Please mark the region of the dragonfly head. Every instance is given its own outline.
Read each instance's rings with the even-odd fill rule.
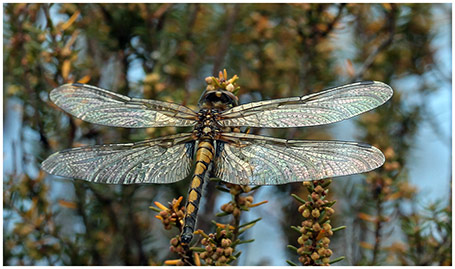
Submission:
[[[202,95],[199,101],[199,107],[204,108],[215,108],[221,111],[225,110],[238,105],[238,97],[231,92],[223,89],[217,89],[215,90],[206,90]]]

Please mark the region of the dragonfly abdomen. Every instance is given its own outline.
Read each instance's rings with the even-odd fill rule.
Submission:
[[[188,195],[186,207],[186,211],[184,221],[184,225],[183,230],[181,236],[181,243],[188,244],[192,239],[197,216],[198,209],[202,193],[202,189],[204,181],[208,179],[212,165],[212,161],[215,153],[215,151],[212,140],[204,140],[199,143],[196,153],[196,161],[195,170],[189,190]]]

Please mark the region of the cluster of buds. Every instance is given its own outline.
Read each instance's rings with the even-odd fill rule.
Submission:
[[[250,208],[258,206],[268,202],[267,201],[263,201],[259,203],[253,204],[254,199],[252,195],[242,196],[242,195],[250,192],[257,188],[252,188],[248,186],[232,184],[227,182],[225,185],[228,189],[220,189],[224,191],[228,191],[232,196],[232,200],[227,203],[222,205],[220,209],[224,212],[216,215],[221,216],[232,214],[235,218],[239,218],[241,214],[241,211],[249,211]]]
[[[196,232],[203,236],[201,243],[204,247],[200,254],[200,258],[204,261],[206,265],[219,266],[226,265],[236,259],[234,255],[234,245],[232,241],[232,233],[233,227],[229,225],[217,224],[217,229],[216,233],[211,233],[208,235],[199,230]]]
[[[397,171],[401,168],[401,165],[399,161],[398,162],[398,157],[395,152],[393,148],[389,146],[384,151],[384,153],[386,160],[383,166],[384,170],[388,172],[392,172]]]
[[[402,165],[400,163],[398,157],[392,147],[387,147],[384,151],[384,153],[386,160],[383,166],[383,169],[378,170],[382,172],[374,172],[370,173],[367,177],[367,183],[369,183],[372,189],[372,192],[375,198],[382,200],[393,200],[401,198],[411,198],[415,195],[416,189],[411,185],[406,182],[394,182],[393,178],[395,178]]]
[[[303,183],[310,194],[307,201],[295,195],[292,196],[302,203],[298,210],[304,219],[302,222],[300,227],[292,227],[302,235],[298,239],[299,248],[294,248],[299,256],[300,263],[304,265],[328,265],[331,263],[330,258],[332,255],[332,251],[329,247],[330,239],[334,231],[346,228],[344,227],[333,229],[330,223],[330,216],[334,215],[334,210],[332,207],[335,202],[325,199],[328,192],[327,186],[332,182],[330,180],[318,180],[320,181],[305,182]],[[342,259],[337,259],[338,261]]]
[[[232,197],[231,201],[221,206],[222,212],[217,214],[217,216],[223,216],[232,215],[233,217],[231,224],[223,224],[215,222],[216,228],[216,233],[205,234],[202,230],[197,230],[194,234],[200,234],[202,237],[201,243],[204,248],[191,248],[197,257],[201,259],[205,264],[213,266],[228,265],[238,257],[240,253],[235,254],[235,247],[240,244],[249,243],[255,240],[248,240],[242,241],[238,238],[242,233],[255,225],[261,218],[240,225],[240,217],[242,211],[248,211],[249,208],[258,206],[267,202],[265,201],[253,205],[253,197],[250,195],[245,195],[257,189],[252,187],[225,183],[226,188],[218,186],[217,188],[222,191],[230,193]]]
[[[181,257],[187,257],[188,255],[188,248],[185,246],[181,244],[179,235],[177,235],[170,240],[170,251],[176,253]],[[181,259],[171,260],[166,260],[164,263],[167,265],[175,265],[179,266],[188,265],[183,258],[179,258]]]
[[[226,69],[224,69],[222,73],[220,70],[218,77],[212,76],[205,79],[206,83],[208,84],[206,90],[208,91],[212,91],[218,89],[224,89],[235,94],[239,91],[240,87],[236,84],[237,79],[238,81],[238,76],[236,75],[235,74],[232,78],[228,79],[228,77]]]
[[[151,206],[150,208],[159,213],[155,217],[161,220],[163,225],[166,230],[169,230],[173,227],[177,227],[179,230],[179,234],[182,232],[183,227],[184,223],[185,207],[181,205],[183,198],[182,196],[177,199],[173,199],[172,203],[169,203],[169,208],[158,202],[154,202],[156,207]],[[166,260],[165,263],[167,265],[190,265],[194,263],[192,258],[187,258],[193,256],[192,251],[188,249],[188,247],[181,244],[179,235],[177,235],[170,240],[170,251],[178,254],[178,255],[183,258],[174,260]]]
[[[183,226],[184,217],[185,213],[185,207],[179,207],[183,199],[182,196],[177,199],[173,199],[169,207],[167,207],[158,202],[155,202],[156,207],[151,206],[150,208],[155,211],[160,212],[155,217],[161,220],[166,230],[170,229],[174,226],[181,230]]]

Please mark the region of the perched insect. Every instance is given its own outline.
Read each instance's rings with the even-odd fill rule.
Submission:
[[[203,183],[212,176],[233,184],[272,185],[314,180],[366,172],[379,167],[386,161],[381,151],[370,145],[355,142],[335,141],[286,140],[238,132],[240,127],[284,128],[323,125],[347,119],[382,105],[392,96],[393,90],[386,84],[374,81],[353,83],[304,96],[255,102],[239,105],[237,96],[232,93],[232,87],[206,89],[200,99],[198,112],[177,104],[152,100],[131,98],[89,85],[75,83],[63,85],[51,91],[50,98],[55,104],[70,114],[87,122],[115,127],[138,128],[173,126],[193,126],[193,132],[166,136],[134,143],[97,145],[64,150],[53,154],[42,163],[42,168],[50,174],[100,183],[115,184],[174,183],[188,176],[195,160],[195,166],[187,201],[181,242],[187,244],[192,240]]]

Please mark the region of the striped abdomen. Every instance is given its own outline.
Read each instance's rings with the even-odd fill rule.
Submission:
[[[184,225],[183,230],[181,236],[181,242],[185,244],[189,243],[192,239],[197,216],[198,208],[202,193],[202,189],[204,181],[208,179],[211,171],[213,156],[214,158],[215,151],[212,140],[204,140],[199,143],[196,153],[196,163],[194,175],[189,190],[186,207],[186,211],[184,221]]]

